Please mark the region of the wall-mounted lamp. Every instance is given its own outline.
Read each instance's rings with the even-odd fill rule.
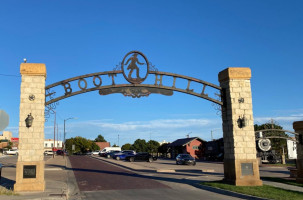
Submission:
[[[26,126],[27,128],[31,127],[34,119],[32,115],[30,114],[32,113],[30,113],[25,120]]]
[[[247,125],[247,121],[245,117],[243,115],[242,119],[239,115],[239,119],[237,120],[238,126],[239,128],[243,128]]]

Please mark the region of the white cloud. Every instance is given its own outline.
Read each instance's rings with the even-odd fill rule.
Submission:
[[[255,120],[256,122],[261,123],[266,123],[271,121],[271,119],[272,119],[277,122],[291,122],[303,120],[303,114],[297,114],[295,115],[286,116],[272,117],[256,117]]]
[[[159,120],[143,121],[132,121],[120,123],[114,123],[106,122],[102,120],[97,120],[81,122],[75,126],[84,126],[86,125],[91,126],[95,126],[101,128],[114,130],[119,131],[128,131],[152,129],[176,129],[190,127],[203,127],[218,123],[213,120],[205,119],[157,119]]]

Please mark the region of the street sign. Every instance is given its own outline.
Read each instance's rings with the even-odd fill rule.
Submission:
[[[72,145],[72,149],[74,152],[75,148],[75,145]]]
[[[0,110],[0,131],[3,131],[9,124],[9,116],[4,110]]]

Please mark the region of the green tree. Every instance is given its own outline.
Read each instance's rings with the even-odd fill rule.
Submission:
[[[96,137],[94,141],[97,142],[107,142],[101,134],[100,133],[97,137],[97,139]]]
[[[272,149],[273,150],[275,150],[275,152],[280,154],[281,156],[283,147],[286,154],[287,152],[287,142],[285,139],[277,138],[270,138]],[[284,128],[273,122],[274,123],[267,123],[259,125],[255,124],[254,126],[254,130],[256,131],[260,130],[273,129],[278,129],[282,130]],[[285,132],[279,131],[267,130],[269,131],[262,131],[263,138],[264,137],[272,136],[283,137],[288,137],[288,136]]]
[[[138,139],[134,142],[133,147],[136,152],[148,152],[148,147],[146,141],[143,139]]]
[[[160,145],[159,142],[158,142],[154,140],[151,140],[147,142],[147,144],[148,152],[153,153],[159,152],[158,151],[158,149]]]
[[[113,145],[111,146],[113,147],[119,147],[119,146],[115,144]]]
[[[168,147],[169,143],[165,143],[161,145],[158,147],[158,151],[161,155],[162,153],[162,156],[167,157],[167,155],[169,152],[170,148]]]
[[[90,150],[93,151],[100,150],[100,147],[93,141],[89,141],[91,142],[91,143],[90,147],[91,146]]]
[[[66,149],[70,152],[77,153],[75,152],[84,153],[88,151],[100,150],[98,149],[100,149],[98,145],[93,141],[87,139],[79,136],[76,136],[78,137],[67,139],[66,142]],[[72,150],[72,145],[75,145],[75,150]]]
[[[134,150],[133,146],[131,145],[133,144],[127,143],[125,144],[120,148],[123,150]]]

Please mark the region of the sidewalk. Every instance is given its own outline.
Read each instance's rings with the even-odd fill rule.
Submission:
[[[64,200],[68,199],[77,200],[81,200],[79,190],[77,186],[73,172],[71,169],[71,166],[68,157],[58,156],[53,157],[49,157],[45,162],[45,183],[46,187],[44,192],[18,192],[19,196],[11,196],[1,195],[0,198],[2,200]]]

